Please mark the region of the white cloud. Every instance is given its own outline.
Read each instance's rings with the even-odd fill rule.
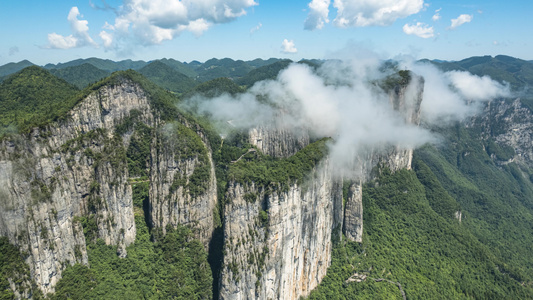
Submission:
[[[329,23],[328,15],[329,13],[330,0],[312,0],[308,5],[310,11],[308,16],[304,24],[304,28],[308,30],[320,29],[324,27],[324,23]]]
[[[262,27],[262,23],[258,23],[258,25],[250,29],[250,34],[254,34],[256,32]]]
[[[341,27],[353,27],[376,26],[386,26],[391,24],[397,20],[419,12],[424,8],[424,4],[423,0],[383,0],[379,1],[357,0],[334,0],[333,6],[337,9],[337,15],[334,21],[334,25]]]
[[[441,19],[441,17],[439,13],[440,12],[442,8],[438,8],[440,9],[435,10],[435,14],[432,16],[432,20],[435,21],[437,21]]]
[[[113,40],[113,35],[105,31],[101,31],[99,35],[102,40],[103,40],[103,44],[105,48],[110,48],[112,44]]]
[[[480,111],[481,103],[492,100],[499,97],[509,97],[511,94],[508,84],[501,84],[493,80],[487,76],[480,77],[466,72],[457,71],[443,72],[439,70],[433,65],[425,63],[406,62],[404,67],[423,77],[425,79],[423,100],[421,106],[421,117],[427,124],[440,125],[446,124],[451,121],[457,121],[473,115]]]
[[[85,46],[89,45],[97,47],[97,45],[90,36],[88,32],[89,31],[88,22],[87,20],[79,20],[80,13],[77,7],[72,7],[68,15],[67,20],[69,21],[72,33],[71,35],[65,36],[60,35],[54,32],[55,33],[48,34],[49,47],[52,48],[62,49],[66,49]]]
[[[283,54],[284,53],[288,53],[292,54],[293,53],[297,53],[297,48],[295,47],[295,43],[291,40],[284,39],[281,46]]]
[[[451,71],[446,73],[447,76],[452,84],[463,97],[468,100],[479,101],[487,101],[499,97],[508,97],[510,94],[509,84],[503,85],[493,80],[488,76],[479,77],[468,72],[458,71]]]
[[[50,33],[52,34],[48,34],[49,47],[51,48],[62,49],[68,49],[72,48],[77,47],[78,41],[78,39],[72,35],[67,36],[63,36],[56,33]]]
[[[355,159],[357,154],[366,155],[369,148],[376,153],[394,146],[403,149],[421,145],[434,139],[429,131],[407,122],[405,113],[394,109],[386,92],[376,88],[374,81],[376,73],[380,73],[381,78],[387,75],[379,71],[379,64],[374,65],[368,61],[345,61],[333,60],[326,62],[317,70],[302,64],[292,64],[280,73],[276,79],[258,82],[244,93],[236,96],[225,95],[212,99],[193,98],[183,103],[189,107],[196,107],[199,113],[208,116],[216,123],[225,124],[229,119],[236,128],[246,129],[276,120],[280,126],[297,134],[305,130],[315,137],[329,136],[333,138],[330,144],[330,161],[337,175],[356,175],[360,172]],[[406,102],[410,103],[415,97],[406,96]],[[408,89],[405,95],[413,95],[414,90]],[[411,87],[416,88],[417,80]]]
[[[418,22],[414,25],[410,25],[406,24],[403,26],[403,30],[405,34],[411,35],[415,35],[422,38],[429,38],[434,37],[434,31],[433,27],[429,27],[428,25],[423,23]]]
[[[464,24],[472,21],[473,17],[473,15],[461,14],[458,18],[454,19],[451,20],[451,27],[450,25],[449,29],[454,29]]]
[[[144,44],[158,44],[166,40],[170,40],[174,38],[184,31],[188,31],[198,36],[210,28],[213,24],[217,24],[230,22],[246,14],[246,9],[258,5],[254,0],[146,0],[125,0],[123,5],[118,13],[114,26],[119,33],[124,37],[128,38],[131,33]]]

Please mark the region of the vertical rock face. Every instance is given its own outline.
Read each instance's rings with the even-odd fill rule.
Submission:
[[[482,115],[480,117],[472,119],[468,126],[475,126],[480,128],[485,139],[493,139],[497,144],[511,146],[515,153],[509,159],[507,156],[505,161],[496,161],[499,163],[515,162],[528,168],[533,168],[533,131],[533,115],[531,109],[521,103],[521,99],[516,99],[512,101],[495,100],[487,104]],[[492,155],[496,160],[500,159]]]
[[[257,147],[263,153],[273,157],[284,158],[288,157],[292,155],[309,144],[310,142],[309,132],[303,128],[294,129],[294,128],[289,129],[290,125],[281,112],[275,118],[272,123],[263,125],[250,129],[248,133],[249,139],[249,143]]]
[[[410,168],[413,151],[391,145],[388,149],[370,150],[363,156],[354,157],[355,164],[359,170],[353,170],[361,177],[349,184],[345,207],[342,200],[342,184],[340,178],[334,177],[328,167],[327,159],[314,170],[306,184],[292,184],[287,191],[266,191],[253,185],[231,184],[227,193],[228,203],[225,210],[224,245],[224,266],[222,270],[220,295],[224,299],[296,299],[307,294],[320,283],[325,274],[331,258],[332,238],[342,230],[347,238],[361,243],[363,231],[362,183],[376,176],[370,172],[380,163],[394,171],[404,168]],[[265,154],[281,158],[290,156],[309,144],[309,135],[295,133],[284,129],[283,120],[280,116],[273,124],[249,130],[249,141]],[[391,106],[402,114],[407,122],[418,125],[424,80],[420,77],[410,73],[410,83],[394,88],[389,94]]]
[[[102,239],[108,245],[118,245],[118,254],[123,257],[127,255],[126,247],[135,241],[136,232],[133,209],[131,179],[128,169],[127,149],[135,133],[135,123],[142,123],[156,133],[151,139],[151,151],[146,167],[149,175],[152,225],[163,227],[180,223],[191,226],[198,237],[207,245],[213,230],[213,212],[216,202],[216,181],[210,153],[206,145],[196,132],[179,123],[173,131],[155,115],[146,92],[135,82],[120,78],[119,83],[102,87],[79,102],[68,114],[64,120],[53,123],[43,129],[34,129],[31,134],[4,139],[0,145],[0,234],[9,238],[10,242],[29,254],[26,260],[30,267],[31,276],[44,293],[52,292],[65,267],[75,263],[88,264],[86,244],[88,240]]]
[[[345,204],[344,216],[343,231],[347,239],[358,242],[362,242],[363,230],[363,217],[362,194],[362,185],[361,180],[350,184]]]
[[[19,136],[2,141],[0,152],[0,233],[29,254],[27,261],[30,266],[32,277],[45,293],[52,292],[55,284],[61,277],[61,272],[67,264],[88,263],[84,236],[81,222],[90,214],[95,222],[95,237],[102,238],[106,243],[119,245],[122,249],[134,241],[136,231],[133,216],[131,188],[128,184],[128,169],[121,152],[125,149],[123,144],[112,137],[114,127],[126,117],[132,109],[138,110],[146,124],[154,122],[147,98],[139,87],[128,83],[123,83],[115,86],[102,88],[79,103],[69,114],[65,121],[52,124],[48,128],[34,130],[28,140]]]
[[[228,203],[225,210],[224,245],[224,265],[222,270],[220,295],[222,299],[296,299],[307,294],[319,284],[331,262],[332,234],[339,235],[342,224],[342,185],[333,180],[331,172],[326,166],[327,159],[324,164],[314,169],[310,180],[303,184],[291,184],[286,191],[276,190],[267,192],[268,188],[259,188],[253,185],[243,185],[235,182],[230,185],[227,194]]]
[[[214,210],[217,200],[217,189],[214,165],[206,146],[199,136],[181,125],[174,126],[181,126],[180,130],[167,126],[156,134],[157,146],[152,147],[151,160],[151,178],[150,194],[151,204],[150,213],[153,226],[162,228],[164,232],[167,225],[175,226],[179,224],[186,225],[192,228],[196,236],[207,247],[214,229]],[[184,130],[188,133],[184,139]]]
[[[374,151],[369,151],[365,157],[357,157],[357,165],[361,167],[360,178],[349,185],[344,214],[344,219],[343,232],[347,239],[358,242],[362,242],[363,228],[362,184],[366,181],[373,179],[375,175],[370,171],[379,164],[384,165],[394,172],[403,169],[411,169],[413,153],[413,149],[404,149],[394,146],[390,146],[386,149],[382,149],[378,152]],[[407,123],[418,125],[420,121],[420,107],[423,97],[424,79],[410,72],[410,80],[408,84],[396,86],[393,90],[389,92],[389,99],[392,107],[402,115]]]

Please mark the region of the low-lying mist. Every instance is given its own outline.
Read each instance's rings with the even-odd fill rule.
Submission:
[[[334,169],[344,176],[359,168],[354,165],[357,157],[365,157],[369,151],[377,154],[393,146],[399,150],[412,149],[429,142],[437,142],[439,138],[428,129],[433,126],[443,126],[455,121],[459,121],[478,112],[483,102],[499,97],[510,97],[509,86],[497,82],[486,76],[482,77],[459,71],[443,72],[431,64],[406,60],[394,62],[371,58],[361,59],[353,58],[342,60],[328,60],[316,68],[300,63],[293,63],[279,73],[276,79],[257,82],[244,93],[233,96],[226,94],[210,99],[194,96],[181,104],[188,109],[193,107],[196,113],[206,116],[217,124],[230,124],[235,128],[244,130],[272,122],[282,112],[284,129],[301,132],[301,128],[306,128],[312,137],[333,137],[330,146],[330,161]],[[398,70],[410,70],[413,77],[422,76],[424,84],[421,107],[417,110],[415,105],[410,109],[420,113],[415,120],[407,118],[405,110],[395,110],[392,106],[390,92],[381,87],[386,80],[398,75]],[[407,105],[417,97],[420,90],[416,85],[419,81],[411,80],[405,91],[405,100]],[[220,126],[222,135],[228,134],[223,129],[229,126]]]

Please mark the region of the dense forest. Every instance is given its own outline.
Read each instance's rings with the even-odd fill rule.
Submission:
[[[127,132],[132,135],[131,143],[119,157],[128,164],[137,232],[135,242],[127,248],[127,257],[119,258],[116,247],[96,238],[94,217],[76,217],[86,237],[89,266],[75,264],[66,268],[54,294],[43,295],[35,288],[33,298],[72,299],[217,299],[222,252],[221,245],[226,188],[229,180],[266,187],[280,182],[279,189],[287,189],[289,183],[305,181],[307,175],[327,153],[328,138],[317,139],[289,158],[274,158],[261,153],[246,141],[243,132],[235,130],[223,141],[208,119],[180,108],[177,104],[196,95],[208,98],[224,94],[237,95],[258,81],[273,78],[292,62],[280,59],[243,61],[213,59],[203,63],[183,63],[168,59],[151,62],[111,61],[88,59],[41,68],[25,62],[0,66],[0,139],[19,134],[26,135],[34,128],[62,120],[70,109],[98,88],[127,79],[138,83],[147,93],[155,113],[168,123],[175,122],[180,145],[184,145],[183,156],[197,157],[199,166],[188,183],[176,180],[174,188],[185,184],[193,196],[204,193],[209,176],[207,153],[196,133],[201,132],[212,151],[217,180],[218,205],[216,227],[211,251],[207,251],[187,226],[152,228],[147,220],[149,191],[147,167],[151,138],[158,130],[136,121],[135,113],[117,129],[112,139],[121,140]],[[392,172],[384,166],[378,166],[375,178],[363,186],[364,241],[359,243],[336,237],[332,254],[332,264],[320,285],[309,295],[310,299],[533,299],[533,170],[512,160],[517,153],[512,147],[495,138],[505,128],[501,120],[474,117],[464,122],[455,122],[449,126],[429,128],[447,141],[436,145],[425,145],[415,151],[411,170]],[[509,82],[514,91],[521,91],[521,102],[530,108],[533,98],[525,86],[533,84],[533,63],[503,56],[471,58],[456,62],[430,62],[444,70],[466,70],[477,75],[488,75],[496,80]],[[24,261],[28,254],[20,251],[3,236],[0,240],[0,299],[11,299],[10,279],[20,285],[29,278],[29,267]],[[316,68],[322,61],[302,61]],[[269,219],[265,211],[261,218]]]

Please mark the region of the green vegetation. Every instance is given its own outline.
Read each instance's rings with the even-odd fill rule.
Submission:
[[[202,244],[193,238],[191,230],[183,226],[175,228],[168,226],[164,236],[159,228],[152,230],[149,226],[148,206],[149,200],[149,182],[140,182],[132,185],[134,211],[137,234],[135,243],[127,247],[127,257],[122,259],[117,256],[117,246],[107,246],[101,239],[91,243],[89,237],[87,246],[90,268],[77,264],[68,267],[63,273],[63,277],[56,286],[56,293],[49,297],[53,299],[212,299],[212,277],[210,267],[207,261],[207,255]],[[89,225],[85,218],[82,222],[84,233]]]
[[[24,255],[20,252],[18,248],[10,243],[7,237],[0,237],[0,299],[13,299],[14,295],[10,288],[9,279],[16,285],[20,292],[27,289],[25,283],[29,280],[32,284],[30,291],[29,289],[30,294],[33,293],[33,299],[42,299],[42,294],[40,291],[30,279],[30,271],[28,266],[24,260]]]
[[[0,130],[0,137],[9,132],[28,132],[31,128],[41,126],[57,119],[68,112],[72,108],[73,102],[72,97],[78,92],[77,88],[54,76],[44,69],[35,66],[31,66],[11,76],[0,84]]]
[[[232,180],[243,183],[249,183],[253,182],[259,186],[268,187],[272,184],[279,184],[282,189],[288,188],[288,185],[296,181],[302,181],[323,157],[327,151],[327,144],[328,138],[324,138],[307,146],[289,158],[281,159],[275,159],[255,151],[247,153],[238,161],[230,165],[229,171],[227,176],[228,180]]]
[[[186,75],[180,72],[166,64],[160,61],[155,61],[140,69],[139,72],[147,78],[155,83],[161,87],[176,93],[181,94],[186,92],[190,90],[196,86],[197,82]]]
[[[183,186],[193,198],[205,193],[209,185],[210,177],[210,164],[207,150],[200,137],[191,129],[179,123],[169,123],[166,127],[162,128],[158,133],[162,142],[159,146],[174,150],[174,158],[176,162],[182,162],[188,160],[196,160],[193,172],[188,179],[188,184],[186,184],[186,180],[181,176],[175,178],[170,188],[172,192],[177,190],[178,186]]]
[[[34,64],[27,60],[24,60],[17,63],[9,63],[2,66],[0,66],[0,78],[3,77],[7,76],[20,71],[21,70],[27,67],[33,66]]]
[[[259,67],[256,69],[252,70],[243,77],[236,80],[237,84],[249,87],[253,85],[256,82],[263,80],[271,79],[275,79],[281,70],[286,68],[293,62],[288,59],[284,60],[278,61],[277,62]]]
[[[79,59],[64,63],[52,64],[48,64],[44,66],[47,69],[61,69],[69,67],[78,66],[85,64],[90,64],[101,70],[112,72],[125,70],[132,69],[139,69],[145,66],[147,63],[143,61],[133,61],[129,59],[116,62],[108,59],[101,59],[92,57],[87,59]]]
[[[161,62],[171,67],[181,73],[191,78],[196,78],[197,74],[193,69],[191,66],[173,59],[168,59],[164,58],[159,60]]]
[[[253,68],[245,62],[241,60],[234,61],[234,60],[227,58],[221,59],[217,59],[213,58],[200,65],[195,71],[198,73],[198,81],[203,82],[222,77],[226,77],[234,79],[241,77],[245,75],[253,69]]]
[[[136,177],[147,178],[148,174],[147,166],[150,155],[151,144],[153,129],[140,122],[136,124],[136,129],[135,134],[131,137],[130,144],[128,148],[126,153],[128,162],[128,169],[130,177]]]
[[[99,69],[93,65],[88,63],[85,63],[78,66],[74,66],[58,69],[50,69],[50,73],[59,78],[63,79],[81,89],[85,88],[90,84],[94,83],[110,75],[110,72]]]
[[[490,248],[493,254],[502,261],[526,274],[527,281],[533,281],[533,258],[530,251],[533,240],[533,234],[530,227],[533,222],[533,185],[529,179],[529,174],[527,170],[522,170],[514,163],[498,166],[489,155],[494,153],[494,146],[484,147],[487,142],[481,139],[477,127],[467,128],[457,125],[440,133],[449,141],[437,149],[432,147],[425,147],[416,151],[416,155],[429,167],[448,194],[460,204],[465,217],[462,224],[471,231],[474,236]],[[510,152],[502,154],[495,154],[496,156],[509,155]]]
[[[408,299],[524,299],[533,297],[533,290],[529,287],[521,286],[525,278],[521,272],[504,263],[492,254],[491,248],[478,241],[464,225],[448,215],[442,216],[431,206],[432,198],[443,192],[442,188],[433,174],[422,167],[418,167],[423,172],[402,170],[391,175],[386,169],[377,181],[364,186],[363,191],[364,219],[364,230],[363,243],[345,242],[334,247],[332,265],[320,286],[310,294],[309,299],[351,299],[355,296],[359,299],[403,299],[397,284],[400,284]],[[432,182],[431,187],[424,186],[418,178],[423,178],[423,182]],[[447,199],[452,209],[458,205],[451,199]],[[350,279],[362,279],[361,283]]]
[[[207,98],[212,98],[217,97],[223,94],[227,94],[234,95],[244,92],[244,89],[239,86],[232,80],[223,76],[222,78],[217,78],[200,84],[194,88],[184,95],[184,98],[188,98],[196,95],[201,96]]]
[[[88,244],[88,251],[90,268],[78,264],[68,267],[63,273],[63,277],[56,286],[56,293],[49,298],[53,299],[100,299],[104,298],[113,299],[211,299],[211,273],[207,260],[207,254],[199,241],[193,239],[190,229],[181,226],[176,229],[168,226],[167,233],[158,242],[150,242],[150,234],[142,216],[136,216],[136,223],[138,232],[136,242],[127,248],[128,256],[122,259],[117,256],[117,249],[113,246],[108,246],[101,240]]]

